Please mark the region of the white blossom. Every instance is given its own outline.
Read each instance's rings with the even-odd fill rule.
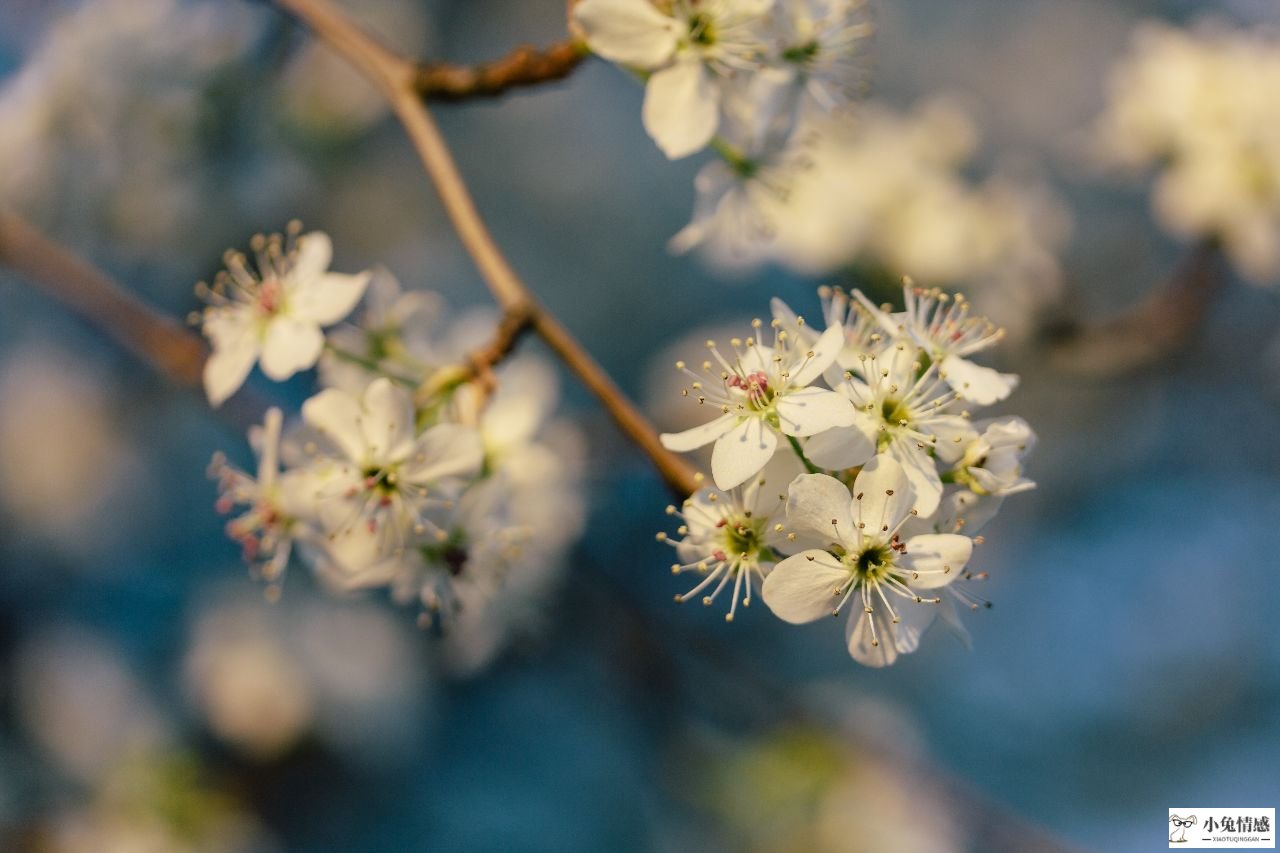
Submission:
[[[359,586],[384,584],[397,570],[397,562],[409,546],[428,537],[436,541],[447,534],[431,517],[434,510],[446,508],[457,492],[456,482],[478,474],[484,450],[476,430],[456,424],[438,423],[417,434],[414,406],[409,394],[384,377],[371,382],[360,400],[338,389],[326,389],[305,402],[301,411],[305,420],[325,440],[316,457],[314,475],[318,515],[326,532],[325,550],[345,584]]]
[[[705,147],[718,130],[725,85],[734,74],[747,71],[762,63],[767,51],[761,30],[774,0],[675,0],[661,5],[645,0],[583,0],[574,8],[574,19],[583,30],[588,46],[602,57],[648,73],[642,119],[648,133],[671,160],[685,157]]]
[[[834,110],[859,97],[866,78],[867,46],[874,30],[866,0],[791,0],[775,5],[779,66],[792,76],[799,91],[818,108],[827,111]]]
[[[850,427],[830,430],[806,442],[805,452],[813,462],[823,468],[839,470],[854,466],[866,459],[866,444],[870,438],[878,452],[890,455],[902,466],[914,489],[917,509],[925,516],[933,514],[942,498],[943,484],[934,457],[944,462],[956,462],[975,433],[958,394],[949,388],[937,362],[923,363],[921,352],[906,340],[897,340],[881,351],[863,354],[859,376],[851,372],[838,388],[858,409],[855,423]]]
[[[812,436],[837,427],[851,426],[857,416],[848,400],[827,389],[810,386],[835,359],[844,337],[841,328],[830,328],[811,346],[797,346],[775,320],[772,345],[757,339],[763,325],[759,320],[753,322],[754,335],[744,340],[731,339],[731,358],[727,358],[711,340],[706,344],[713,360],[704,361],[698,374],[679,361],[676,366],[693,380],[686,392],[701,404],[712,403],[721,413],[714,420],[684,432],[660,436],[665,447],[676,452],[689,451],[714,442],[711,465],[714,482],[723,491],[742,484],[763,469],[775,452],[780,437],[797,438]],[[868,442],[863,460],[871,453]]]
[[[327,346],[319,361],[320,377],[327,387],[339,388],[355,395],[361,394],[368,384],[380,376],[396,376],[408,381],[422,382],[431,370],[441,365],[443,358],[431,344],[429,334],[443,313],[442,301],[438,294],[424,290],[404,290],[396,277],[385,267],[378,266],[372,270],[358,322],[333,326],[326,334]]]
[[[703,167],[695,178],[695,204],[691,222],[670,239],[669,250],[680,254],[698,248],[714,263],[728,269],[757,265],[768,256],[769,246],[778,228],[777,219],[787,215],[790,189],[797,176],[807,167],[807,140],[802,133],[796,133],[781,101],[786,98],[787,81],[761,74],[748,86],[739,86],[726,99],[722,131],[712,143],[718,157]]]
[[[223,453],[215,454],[209,473],[217,480],[220,494],[216,507],[224,515],[239,505],[248,507],[245,512],[227,523],[227,535],[241,545],[244,559],[255,567],[261,578],[274,584],[282,578],[291,554],[295,537],[307,534],[302,517],[307,513],[306,484],[296,472],[282,475],[279,468],[280,442],[283,417],[281,410],[273,407],[267,411],[262,427],[253,427],[249,436],[259,460],[256,478],[228,464]]]
[[[1153,200],[1157,217],[1170,231],[1185,237],[1220,240],[1231,259],[1246,277],[1260,283],[1280,277],[1280,133],[1280,104],[1272,94],[1280,84],[1280,39],[1271,31],[1205,27],[1190,32],[1152,21],[1136,30],[1130,55],[1120,62],[1112,74],[1109,101],[1095,131],[1099,154],[1105,161],[1125,166],[1159,168]]]
[[[671,567],[673,574],[693,572],[699,576],[699,582],[686,593],[675,596],[678,603],[705,593],[701,602],[708,607],[732,583],[729,609],[725,617],[730,623],[735,618],[739,601],[745,608],[750,605],[752,594],[784,554],[796,550],[794,533],[789,540],[782,523],[787,485],[804,470],[794,455],[781,453],[758,475],[745,484],[729,490],[703,489],[684,501],[681,507],[668,506],[667,514],[681,519],[676,539],[660,532],[658,539],[674,545],[678,559]]]
[[[937,614],[941,600],[934,592],[952,582],[964,569],[972,553],[973,540],[958,534],[919,534],[903,540],[899,531],[915,514],[911,484],[902,468],[889,456],[881,454],[861,469],[851,491],[840,481],[823,474],[802,475],[791,485],[787,503],[788,526],[821,538],[828,544],[822,549],[808,549],[779,563],[764,581],[762,597],[777,616],[791,623],[807,623],[849,609],[845,641],[852,658],[870,667],[891,665],[899,654],[914,652],[922,635]]]
[[[1022,418],[1012,416],[973,424],[981,432],[969,443],[951,476],[955,482],[963,484],[978,495],[1004,496],[1029,490],[1035,487],[1035,483],[1023,475],[1022,458],[1033,449],[1036,441],[1035,433]]]
[[[331,240],[321,231],[298,236],[294,245],[296,229],[291,229],[289,245],[276,236],[254,240],[256,272],[244,255],[232,252],[226,256],[227,270],[219,275],[212,288],[197,288],[209,303],[201,318],[204,333],[214,347],[204,369],[204,385],[211,404],[217,407],[243,384],[255,362],[261,359],[262,371],[277,382],[315,365],[325,345],[321,328],[344,319],[361,299],[369,280],[369,273],[350,275],[328,272],[332,251]]]
[[[966,357],[987,349],[1002,340],[1003,331],[984,317],[970,316],[971,305],[961,293],[950,294],[939,289],[917,289],[908,279],[903,288],[905,312],[890,314],[877,307],[858,290],[853,294],[888,334],[904,334],[934,362],[939,364],[940,375],[961,398],[982,405],[990,405],[1006,398],[1016,386],[1017,377],[975,364]]]

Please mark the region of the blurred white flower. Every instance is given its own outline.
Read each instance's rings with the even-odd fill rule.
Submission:
[[[877,103],[860,105],[856,118],[806,116],[796,128],[787,149],[769,148],[773,153],[747,160],[770,167],[759,173],[769,180],[752,188],[751,175],[737,177],[736,206],[726,209],[726,222],[769,223],[731,231],[747,238],[747,250],[728,255],[710,240],[706,258],[716,266],[731,268],[772,261],[807,274],[830,274],[854,268],[859,274],[896,280],[906,273],[925,286],[966,286],[981,309],[1015,332],[1029,326],[1037,310],[1053,297],[1061,281],[1055,254],[1066,234],[1066,215],[1045,188],[996,176],[977,185],[961,173],[975,149],[975,131],[968,117],[955,105],[939,99],[902,116]],[[722,177],[702,194],[692,234],[696,236],[713,200],[735,186]],[[682,234],[674,247],[687,248],[695,242]],[[772,164],[789,149],[783,173]],[[752,210],[752,219],[738,211]]]
[[[321,231],[297,236],[297,228],[291,228],[287,245],[279,236],[254,239],[256,273],[244,255],[232,252],[226,256],[227,270],[217,277],[212,288],[197,288],[209,303],[201,318],[204,334],[211,340],[214,350],[205,364],[204,384],[211,405],[218,406],[241,386],[260,357],[263,373],[279,382],[316,364],[325,345],[321,327],[331,325],[346,317],[360,300],[370,279],[369,272],[351,275],[328,272],[332,252],[331,240]]]
[[[385,583],[395,572],[395,563],[409,546],[429,535],[431,543],[446,541],[449,533],[430,518],[430,511],[456,496],[455,482],[477,475],[483,460],[483,446],[476,430],[456,424],[440,423],[417,434],[414,406],[409,394],[385,377],[372,382],[359,400],[338,389],[326,389],[303,403],[303,418],[326,440],[313,465],[317,467],[316,513],[326,531],[325,548],[350,586]]]
[[[127,512],[138,508],[129,485],[144,476],[139,455],[123,434],[109,407],[112,384],[92,366],[52,347],[17,347],[0,369],[0,503],[13,522],[13,529],[63,550],[91,555],[116,538],[119,518],[116,509]]]
[[[280,443],[283,416],[281,410],[273,407],[266,414],[263,426],[251,429],[250,440],[260,461],[256,479],[228,464],[223,453],[216,454],[210,467],[210,474],[217,479],[220,495],[216,506],[220,513],[228,513],[236,506],[247,506],[247,511],[227,523],[227,534],[241,545],[245,561],[256,566],[261,579],[274,583],[282,578],[292,552],[294,539],[304,532],[302,518],[308,511],[309,481],[297,472],[290,472],[282,476],[279,469]]]
[[[1280,37],[1268,30],[1233,30],[1209,25],[1189,32],[1162,23],[1148,22],[1135,32],[1131,54],[1119,63],[1112,75],[1108,103],[1095,130],[1100,156],[1111,163],[1135,167],[1153,166],[1159,169],[1154,195],[1155,212],[1166,228],[1183,237],[1219,240],[1243,275],[1262,284],[1280,276],[1280,122],[1280,103],[1271,95],[1280,84]]]
[[[76,224],[88,219],[94,232],[106,231],[161,249],[200,211],[206,171],[195,167],[195,154],[206,113],[205,95],[217,73],[242,57],[259,32],[261,17],[246,6],[184,0],[89,0],[61,6],[43,39],[33,45],[22,67],[0,84],[0,161],[9,164],[0,174],[0,199],[36,218],[71,215]]]
[[[75,626],[51,626],[24,639],[15,656],[13,688],[19,720],[65,772],[86,783],[102,778],[131,754],[160,746],[169,738],[168,726],[140,681],[110,639]]]
[[[269,853],[279,848],[264,826],[234,800],[202,783],[200,767],[192,760],[174,754],[154,753],[120,765],[94,789],[88,804],[51,815],[37,827],[35,849],[57,853]]]
[[[417,635],[412,628],[377,606],[359,602],[334,603],[302,593],[273,605],[243,594],[214,592],[195,619],[184,669],[189,696],[214,735],[254,758],[271,759],[288,750],[305,737],[316,737],[360,760],[393,756],[415,741],[427,715],[430,671],[416,649]]]
[[[714,442],[711,470],[717,488],[730,489],[747,481],[767,465],[778,445],[780,435],[792,438],[811,436],[838,427],[853,425],[856,415],[848,400],[829,390],[810,386],[833,363],[844,341],[842,328],[830,328],[810,347],[794,343],[776,320],[772,345],[751,336],[745,340],[731,339],[731,358],[726,358],[711,340],[706,345],[714,361],[704,361],[698,374],[679,361],[676,367],[694,380],[684,393],[702,404],[709,402],[721,412],[713,421],[680,433],[663,433],[660,440],[667,449],[679,452],[693,450]],[[754,334],[759,336],[763,323],[753,321]]]
[[[824,474],[801,475],[789,488],[786,513],[789,527],[829,543],[824,548],[806,550],[779,563],[764,581],[762,597],[777,616],[791,623],[805,623],[840,613],[856,596],[859,600],[851,608],[846,629],[846,643],[851,656],[862,664],[877,667],[891,665],[899,654],[914,652],[921,636],[936,615],[941,600],[932,592],[951,583],[963,571],[972,551],[973,540],[958,534],[921,534],[902,540],[900,530],[915,514],[910,480],[891,456],[879,455],[860,470],[851,491],[842,482]]]
[[[327,333],[328,346],[320,359],[319,370],[324,384],[356,396],[361,395],[369,383],[380,376],[397,376],[416,382],[424,381],[431,368],[440,366],[445,359],[430,342],[429,334],[444,311],[439,294],[424,290],[404,290],[396,277],[383,266],[373,268],[360,317],[354,324],[334,326]]]
[[[860,96],[867,72],[867,47],[874,28],[870,18],[867,0],[788,0],[775,5],[773,12],[778,30],[779,68],[792,75],[799,91],[819,109],[829,111],[839,108]]]
[[[313,725],[315,697],[295,657],[283,641],[274,614],[265,610],[262,601],[236,606],[219,605],[202,613],[194,626],[191,646],[184,665],[189,690],[214,734],[257,758],[271,758],[292,746]]]
[[[670,251],[682,253],[698,248],[714,263],[728,269],[757,265],[767,257],[767,250],[777,230],[776,218],[787,215],[787,200],[797,174],[807,167],[805,134],[796,132],[779,101],[786,98],[788,81],[759,75],[751,87],[739,87],[726,98],[722,133],[711,143],[719,156],[701,169],[695,179],[695,204],[691,222],[669,240]]]
[[[389,112],[387,102],[364,76],[348,62],[319,40],[307,40],[292,55],[280,78],[279,114],[308,133],[325,138],[354,136],[366,131]],[[364,30],[377,36],[379,41],[406,55],[429,55],[433,53],[430,23],[425,6],[394,0],[338,0],[345,14]]]

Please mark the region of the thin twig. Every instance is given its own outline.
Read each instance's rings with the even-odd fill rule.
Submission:
[[[179,385],[199,388],[207,350],[200,337],[179,323],[153,310],[103,273],[58,244],[40,234],[20,217],[0,211],[0,262],[12,268],[55,298],[74,313],[104,331],[118,343]]]
[[[699,486],[693,467],[661,446],[655,429],[576,340],[537,300],[507,262],[475,207],[474,201],[434,120],[416,89],[416,66],[373,40],[344,16],[329,0],[277,0],[278,5],[298,18],[361,71],[379,88],[405,129],[439,195],[455,229],[503,312],[526,312],[535,331],[602,404],[626,436],[647,455],[672,490],[682,496],[693,493]]]
[[[563,79],[573,72],[589,53],[581,42],[574,39],[567,39],[544,48],[522,45],[498,60],[471,66],[444,62],[430,62],[419,65],[414,76],[414,85],[419,95],[428,100],[456,101],[499,96],[514,88],[534,86]]]
[[[1186,345],[1207,316],[1210,303],[1224,283],[1220,251],[1213,241],[1205,241],[1191,251],[1163,286],[1153,291],[1131,311],[1096,327],[1071,327],[1057,332],[1050,346],[1050,362],[1057,369],[1074,375],[1105,377],[1124,375],[1156,364]]]

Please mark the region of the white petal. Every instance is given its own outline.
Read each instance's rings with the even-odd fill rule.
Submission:
[[[802,464],[793,453],[776,453],[758,476],[750,479],[743,488],[743,504],[758,518],[770,519],[781,515],[785,505],[789,485],[798,476],[805,472]]]
[[[930,589],[942,587],[951,583],[965,567],[972,553],[973,540],[966,536],[954,534],[924,534],[912,537],[906,541],[906,551],[899,563],[907,570],[907,583],[913,589]]]
[[[258,356],[258,348],[256,339],[249,337],[235,344],[216,348],[206,361],[203,371],[204,387],[211,406],[217,407],[238,390],[250,372]]]
[[[643,122],[646,130],[669,159],[678,159],[689,155],[703,148],[713,136],[719,123],[719,110],[716,85],[702,62],[697,60],[684,60],[653,74],[647,84],[643,108]]]
[[[981,366],[961,357],[953,355],[944,359],[941,365],[941,369],[951,387],[964,399],[980,405],[990,405],[1007,398],[1017,385],[1018,377],[1013,374],[1003,374],[989,367]]]
[[[914,495],[906,473],[893,457],[886,454],[879,454],[864,466],[855,480],[853,488],[855,521],[864,524],[864,534],[871,536],[884,532],[885,528],[892,529],[912,510]]]
[[[332,256],[332,243],[326,232],[314,231],[301,236],[298,241],[297,254],[292,267],[291,274],[295,281],[304,281],[321,276],[327,272]]]
[[[730,204],[730,191],[739,186],[740,178],[722,161],[717,160],[709,163],[701,169],[695,179],[695,203],[691,221],[668,241],[668,249],[674,254],[683,254],[710,240],[724,221],[735,221],[740,215]],[[739,205],[745,200],[739,199]]]
[[[913,653],[918,648],[921,637],[939,615],[942,604],[922,603],[896,598],[892,602],[899,620],[894,626],[895,648],[901,654]]]
[[[440,424],[429,429],[420,436],[414,446],[411,459],[401,471],[401,476],[409,482],[420,484],[426,484],[448,477],[469,477],[478,474],[483,462],[483,443],[478,432],[470,428],[453,424]]]
[[[676,48],[678,25],[673,19],[660,13],[649,0],[581,0],[574,9],[574,19],[583,30],[587,42],[592,51],[609,60],[643,69],[655,68],[668,60]]]
[[[967,418],[956,415],[932,417],[922,424],[921,430],[936,437],[937,441],[932,445],[937,458],[947,463],[953,463],[962,458],[966,449],[979,436],[973,425]]]
[[[363,398],[363,411],[360,418],[365,446],[371,459],[387,462],[401,461],[408,456],[412,446],[415,428],[414,404],[406,391],[395,386],[390,379],[383,377],[374,381],[366,388]]]
[[[830,554],[821,550],[808,550],[779,562],[764,580],[761,596],[777,617],[793,624],[801,624],[814,621],[825,616],[829,617],[838,603],[837,590],[849,579],[850,571]]]
[[[288,378],[298,371],[313,367],[323,350],[324,338],[316,324],[281,315],[273,319],[268,326],[261,353],[261,366],[264,374],[273,380],[280,381]]]
[[[850,606],[853,610],[846,625],[846,644],[849,652],[853,659],[866,666],[879,668],[892,665],[897,657],[897,652],[894,627],[882,603],[872,608],[872,613],[868,614],[859,602],[851,602]]]
[[[939,611],[938,616],[946,626],[960,641],[966,649],[972,649],[972,639],[969,632],[960,619],[959,615],[950,597],[944,596],[942,602],[938,605]]]
[[[712,452],[712,479],[716,481],[716,488],[729,489],[746,482],[761,471],[769,463],[778,447],[778,434],[764,425],[764,421],[757,418],[749,418],[717,439]]]
[[[809,438],[804,445],[805,455],[818,467],[830,470],[841,470],[864,464],[876,453],[874,428],[864,416],[858,416],[853,426],[832,429]]]
[[[664,433],[660,435],[660,441],[665,448],[674,452],[688,452],[717,440],[735,426],[738,418],[732,414],[725,414],[707,423],[679,433]]]
[[[276,479],[279,474],[279,449],[283,419],[282,410],[277,407],[271,407],[266,412],[263,425],[251,432],[250,438],[259,459],[258,472],[258,483],[264,488],[269,487]]]
[[[713,479],[718,489],[727,490],[743,483],[763,469],[772,457],[778,444],[778,435],[758,418],[749,418],[716,440],[712,456],[712,469]]]
[[[813,345],[807,349],[799,350],[804,356],[803,363],[793,371],[790,381],[793,386],[807,386],[821,375],[837,358],[846,343],[843,326],[832,326],[825,330]],[[813,356],[809,357],[807,352],[812,352]]]
[[[371,278],[370,273],[364,272],[353,275],[330,273],[299,282],[290,295],[289,314],[322,326],[331,325],[346,317],[355,307],[363,295]]]
[[[855,423],[857,412],[852,403],[840,394],[824,389],[810,387],[786,393],[778,400],[777,407],[781,429],[785,434],[798,437],[806,437],[837,428],[850,426]]]
[[[950,533],[960,529],[968,536],[976,535],[998,512],[1004,500],[1003,496],[980,496],[969,490],[962,490],[953,493],[942,501],[935,518],[931,520],[932,528],[938,532]]]
[[[360,421],[360,404],[353,396],[336,389],[327,389],[307,400],[302,407],[303,420],[337,446],[351,461],[362,464],[366,461],[364,436]]]
[[[943,487],[934,461],[914,438],[895,438],[889,447],[888,454],[900,464],[910,484],[915,502],[914,508],[924,517],[932,515],[937,508],[941,499]]]
[[[793,344],[804,347],[809,347],[817,339],[817,334],[811,327],[801,324],[799,316],[781,299],[774,297],[770,303],[772,317],[780,323],[780,329],[792,337]]]
[[[871,315],[880,327],[891,336],[895,337],[902,333],[906,330],[905,322],[907,318],[905,314],[891,314],[883,310],[858,289],[854,288],[851,294]]]
[[[838,480],[825,474],[805,474],[794,478],[787,490],[787,516],[788,526],[798,532],[805,532],[815,535],[820,541],[832,543],[857,543],[851,508],[851,495],[848,488]]]

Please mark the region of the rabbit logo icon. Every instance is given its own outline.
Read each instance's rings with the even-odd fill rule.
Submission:
[[[1187,829],[1197,824],[1197,818],[1194,814],[1184,817],[1176,815],[1171,815],[1169,821],[1173,828],[1169,837],[1169,841],[1173,843],[1187,843],[1185,836]]]

